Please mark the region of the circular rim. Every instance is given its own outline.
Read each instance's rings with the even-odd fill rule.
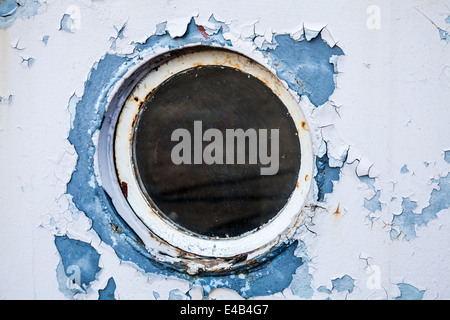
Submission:
[[[201,50],[189,50],[166,61],[149,71],[132,89],[121,109],[115,129],[114,146],[114,161],[117,177],[121,186],[125,181],[127,188],[126,200],[135,214],[153,236],[174,247],[187,253],[202,257],[216,257],[221,258],[237,256],[264,248],[266,252],[278,244],[280,238],[287,238],[298,221],[310,190],[313,164],[311,141],[306,121],[296,100],[289,91],[275,75],[263,66],[241,54],[228,50],[207,47]],[[218,238],[203,236],[190,232],[161,217],[149,204],[141,189],[135,173],[133,161],[133,143],[134,125],[141,106],[146,97],[161,83],[177,73],[200,65],[214,65],[232,67],[252,75],[264,82],[280,99],[289,111],[297,129],[301,153],[301,163],[297,181],[297,185],[287,203],[277,215],[261,227],[236,237],[228,238]]]

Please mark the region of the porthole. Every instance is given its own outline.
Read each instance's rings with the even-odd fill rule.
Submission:
[[[275,75],[259,63],[239,53],[225,49],[200,46],[171,51],[148,60],[127,75],[111,100],[100,135],[100,170],[107,189],[119,214],[140,237],[155,257],[164,262],[180,265],[192,274],[199,270],[215,272],[227,271],[254,264],[292,235],[301,218],[301,213],[310,190],[312,171],[312,155],[310,138],[306,122],[296,100]]]

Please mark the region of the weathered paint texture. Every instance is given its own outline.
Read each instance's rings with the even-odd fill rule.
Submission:
[[[10,27],[14,22],[18,18],[24,19],[28,19],[33,16],[37,14],[38,10],[41,6],[40,0],[2,0],[0,3],[0,29],[5,29]]]
[[[136,45],[135,50],[129,55],[106,54],[91,71],[84,89],[85,94],[77,101],[75,107],[70,103],[69,107],[75,115],[73,119],[73,127],[69,134],[69,140],[73,145],[78,154],[77,165],[70,181],[67,186],[67,192],[72,196],[72,200],[77,208],[93,220],[92,228],[98,233],[103,242],[111,246],[122,260],[134,262],[146,272],[166,275],[177,274],[172,270],[167,270],[158,265],[146,251],[142,243],[133,232],[122,220],[111,204],[108,197],[99,184],[94,166],[96,148],[93,139],[94,134],[100,127],[105,110],[108,94],[113,86],[130,67],[139,62],[140,56],[145,54],[147,50],[158,50],[158,48],[177,48],[190,44],[200,43],[204,45],[218,44],[224,46],[231,46],[230,42],[223,39],[221,28],[209,36],[191,19],[187,27],[186,33],[180,37],[174,38],[158,27],[158,33],[150,37],[144,42]],[[206,293],[215,287],[229,287],[237,291],[243,297],[250,297],[270,294],[280,291],[288,286],[292,280],[292,275],[303,262],[292,253],[296,245],[292,245],[293,249],[282,253],[262,268],[250,271],[243,278],[238,275],[223,277],[202,277],[198,280],[192,279],[181,273],[177,276],[193,281],[199,281]],[[304,51],[311,51],[307,45],[300,49],[296,45],[297,40],[285,40],[276,47],[287,47],[282,50],[283,54],[299,55]],[[312,72],[304,77],[298,77],[311,82],[316,78]],[[330,64],[327,59],[319,56],[318,63]],[[329,80],[332,81],[333,69],[331,68],[328,74]],[[119,37],[124,32],[125,25],[117,32]],[[316,46],[316,42],[310,41],[311,45]],[[284,261],[284,257],[294,261]],[[318,59],[312,56],[308,59]],[[314,68],[314,63],[310,61]]]
[[[372,3],[347,1],[345,6],[324,1],[284,3],[265,2],[251,7],[238,1],[224,4],[195,1],[187,3],[175,0],[150,8],[146,1],[136,1],[132,8],[127,2],[104,3],[87,1],[0,1],[0,169],[0,205],[2,225],[7,226],[0,243],[4,259],[0,271],[0,298],[113,299],[245,299],[261,297],[286,299],[450,299],[450,247],[450,134],[448,102],[450,98],[450,11],[444,4],[407,1],[399,3],[380,1],[377,10],[367,10]],[[198,44],[230,48],[261,62],[280,78],[296,99],[308,122],[314,157],[313,193],[307,204],[304,223],[300,225],[292,241],[287,243],[266,262],[246,271],[232,274],[191,276],[174,266],[162,265],[151,256],[137,236],[121,218],[103,189],[97,161],[98,136],[111,94],[125,75],[147,57],[172,49]]]

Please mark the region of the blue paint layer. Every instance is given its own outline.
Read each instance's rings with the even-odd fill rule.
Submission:
[[[41,5],[38,0],[2,0],[0,3],[0,29],[6,29],[10,27],[18,17],[23,19],[27,19],[37,14],[38,9]]]
[[[13,96],[11,94],[7,97],[1,97],[0,95],[0,103],[11,104],[13,99]]]
[[[450,163],[450,150],[446,150],[444,153],[444,160],[448,163]]]
[[[65,236],[55,236],[55,244],[61,257],[61,258],[67,278],[73,275],[73,267],[79,268],[80,272],[80,282],[83,287],[89,286],[90,282],[95,280],[96,275],[100,270],[98,264],[100,256],[94,248],[90,244],[77,240],[71,239]]]
[[[359,177],[360,181],[364,183],[368,186],[370,190],[376,191],[374,186],[375,180],[375,178],[371,178],[367,175],[363,176],[361,176]]]
[[[172,38],[165,28],[165,24],[159,24],[159,26],[157,34],[150,36],[143,44],[136,44],[135,49],[135,53],[141,53],[148,50],[153,51],[154,48],[158,48],[160,47],[172,49],[180,48],[193,43],[198,43],[205,45],[217,44],[223,46],[231,46],[230,42],[224,39],[221,29],[215,34],[210,36],[206,39],[199,30],[194,19],[191,19],[190,23],[188,24],[186,33],[182,37]]]
[[[406,164],[404,165],[403,166],[400,171],[402,174],[405,174],[409,172],[409,171]]]
[[[299,267],[305,263],[302,258],[294,256],[294,252],[297,247],[297,242],[294,242],[268,263],[250,270],[246,272],[236,275],[205,277],[198,278],[197,282],[208,292],[215,288],[230,288],[237,291],[244,298],[274,294],[283,290],[289,286],[293,279],[293,275]]]
[[[448,44],[450,41],[450,34],[446,31],[442,29],[439,29],[439,33],[441,40],[443,40],[447,42]]]
[[[448,44],[450,41],[450,34],[445,30],[438,28],[439,29],[439,33],[441,40],[443,40],[447,42]],[[449,24],[450,24],[450,14],[445,20],[446,23]]]
[[[73,23],[73,20],[70,14],[64,14],[60,21],[60,26],[59,30],[62,31],[64,31],[70,33],[72,32],[71,27]]]
[[[115,300],[114,293],[115,293],[116,285],[114,279],[111,277],[108,281],[106,287],[103,289],[99,290],[99,296],[98,300]]]
[[[44,35],[46,36],[43,36],[42,41],[46,46],[48,43],[49,36],[48,35]]]
[[[334,65],[329,61],[332,56],[344,55],[343,50],[336,46],[332,48],[323,40],[320,35],[309,41],[297,41],[293,39],[288,35],[278,35],[273,38],[277,45],[274,49],[269,48],[261,52],[269,58],[269,62],[274,68],[278,77],[286,81],[289,87],[300,95],[306,95],[315,106],[320,106],[326,102],[335,89],[334,77],[335,73]]]
[[[415,226],[423,223],[423,219],[420,215],[412,212],[417,208],[417,202],[412,201],[408,198],[403,198],[402,203],[402,213],[399,215],[395,215],[392,222],[392,226],[398,226],[405,236],[405,240],[410,240],[416,236],[415,230]],[[391,239],[393,239],[397,237],[399,233],[391,233]]]
[[[333,191],[333,181],[339,180],[340,171],[340,167],[329,167],[329,159],[326,154],[322,157],[316,159],[317,174],[315,178],[318,188],[318,201],[323,202],[325,195]]]
[[[433,179],[433,181],[438,183],[438,189],[434,189],[431,193],[429,204],[430,205],[422,210],[422,214],[426,222],[437,217],[436,215],[439,211],[450,208],[450,173],[447,173],[447,176],[436,179],[438,180]]]
[[[397,285],[400,291],[400,296],[396,297],[395,300],[422,300],[425,290],[420,290],[413,286],[409,284],[405,283],[398,283]]]
[[[126,23],[124,23],[120,29],[117,29],[117,27],[115,27],[117,33],[115,37],[111,37],[110,39],[111,43],[110,49],[112,50],[116,50],[116,43],[118,39],[123,39],[124,37],[124,32],[126,25]]]
[[[168,301],[169,300],[183,300],[183,293],[178,289],[172,289],[169,293]]]
[[[364,207],[368,210],[373,213],[376,211],[381,211],[382,207],[381,206],[380,197],[381,193],[379,189],[374,196],[370,199],[364,199]]]
[[[312,277],[309,273],[309,268],[308,264],[310,260],[306,253],[307,248],[303,242],[299,242],[298,247],[296,251],[296,255],[302,260],[302,264],[297,268],[290,285],[290,288],[293,294],[302,298],[307,299],[311,299],[314,293],[314,291],[311,285]]]
[[[432,180],[433,182],[437,182],[438,184],[437,188],[433,189],[430,196],[429,205],[423,209],[420,213],[416,213],[412,212],[417,208],[417,203],[407,198],[403,198],[402,203],[402,212],[398,215],[394,215],[392,222],[392,226],[397,227],[405,236],[405,240],[410,240],[416,237],[416,227],[426,225],[431,220],[437,218],[437,213],[450,207],[450,172],[447,176]],[[395,239],[399,232],[391,232],[391,239]]]
[[[323,285],[317,288],[317,290],[318,292],[330,294],[333,292],[327,288],[325,287],[327,286],[323,286]]]
[[[1,1],[0,2],[0,17],[6,17],[14,14],[14,13],[17,9],[19,6],[19,4],[15,1],[17,0],[3,0]]]
[[[332,290],[336,290],[339,292],[347,291],[348,293],[352,293],[352,292],[354,288],[354,279],[348,275],[344,275],[343,277],[331,280],[332,282]]]

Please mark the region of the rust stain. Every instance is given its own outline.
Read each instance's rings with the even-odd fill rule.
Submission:
[[[237,63],[233,63],[229,55],[227,55],[225,60],[221,61],[214,61],[215,66],[216,65],[220,65],[225,66],[227,65],[235,68],[239,70],[243,71],[243,68]]]
[[[145,246],[145,245],[141,239],[137,237],[135,240],[136,243],[141,246]]]
[[[131,127],[134,128],[138,117],[138,114],[135,114],[133,117],[133,118],[132,122]],[[129,138],[129,140],[131,140],[133,136],[132,133]]]
[[[117,233],[119,230],[119,226],[114,224],[111,222],[110,221],[110,225],[114,232]]]
[[[336,216],[341,214],[340,209],[340,203],[339,203],[334,213],[335,216],[336,214]]]
[[[155,88],[151,90],[146,94],[146,95],[142,102],[141,101],[141,105],[144,101],[150,100],[149,99]]]
[[[203,26],[199,26],[197,25],[198,30],[199,30],[203,37],[207,40],[211,39],[210,38],[206,32],[204,27]]]
[[[296,187],[297,188],[299,188],[300,185],[299,182],[297,182]]]
[[[126,182],[122,181],[121,184],[121,188],[122,192],[126,199],[128,196],[128,187]]]
[[[265,78],[261,77],[258,77],[258,79],[262,81],[267,86],[269,86],[269,80]]]
[[[302,81],[297,79],[297,78],[294,77],[295,82],[296,82],[299,87],[303,87]]]
[[[307,127],[307,125],[305,121],[301,121],[301,126],[304,130],[308,130]]]
[[[307,179],[308,181],[309,176],[310,175],[306,174],[304,179],[306,183]]]

